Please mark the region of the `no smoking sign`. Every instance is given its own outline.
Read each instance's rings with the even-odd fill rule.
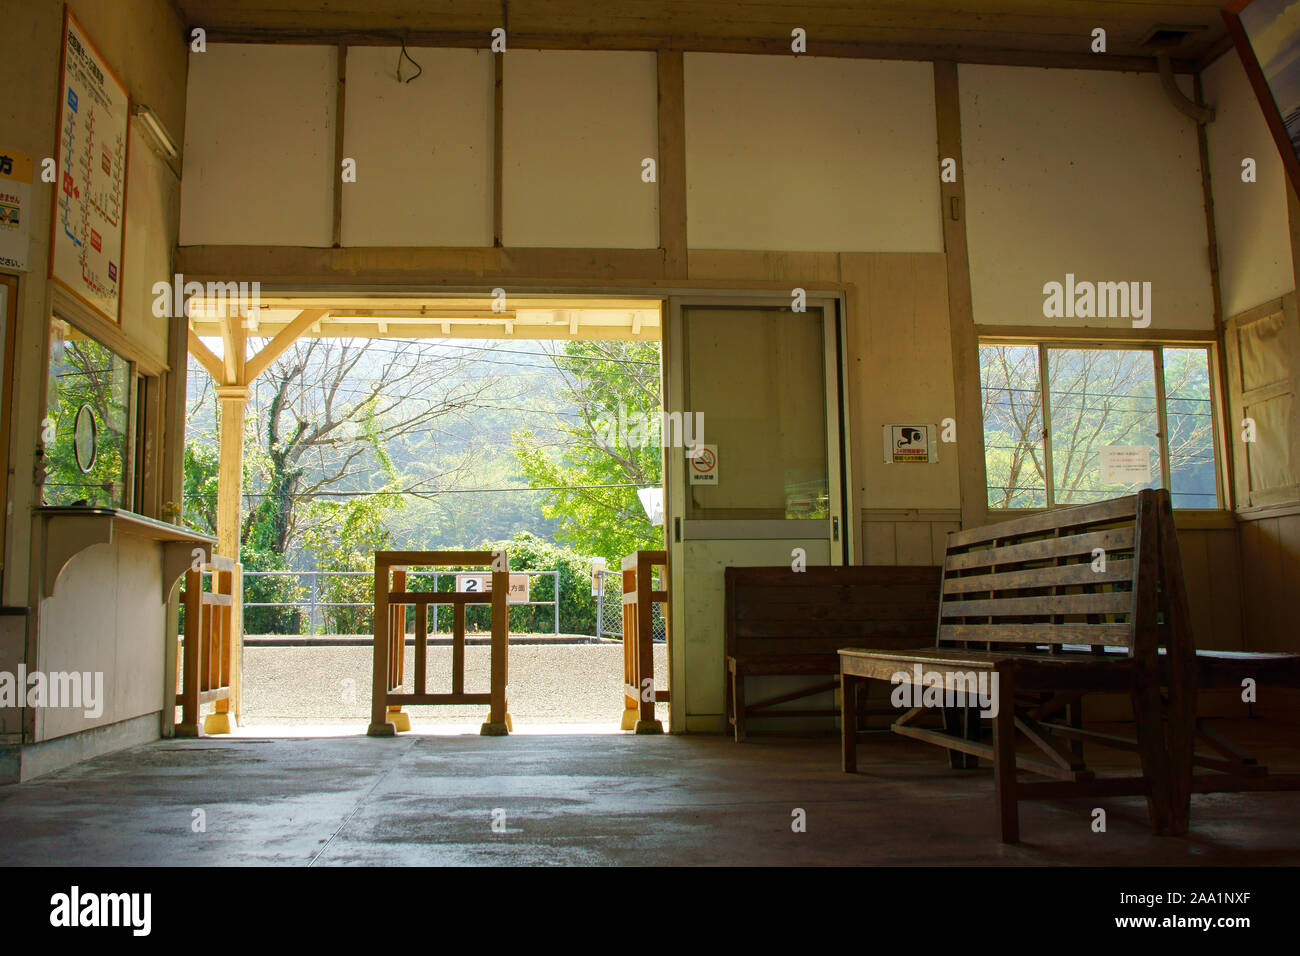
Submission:
[[[687,451],[687,464],[691,485],[718,485],[718,451],[716,445],[699,445]]]

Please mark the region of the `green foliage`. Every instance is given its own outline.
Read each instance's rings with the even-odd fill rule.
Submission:
[[[391,492],[348,499],[342,503],[315,501],[305,507],[306,529],[302,532],[304,549],[315,555],[318,570],[362,573],[349,575],[322,575],[318,577],[320,600],[329,604],[358,604],[363,606],[329,606],[324,609],[327,634],[369,634],[373,629],[373,577],[363,572],[374,572],[374,552],[391,548],[391,536],[386,524],[387,517],[403,507],[400,495]]]
[[[591,593],[592,558],[544,540],[528,532],[519,532],[508,540],[483,542],[476,549],[490,551],[506,550],[510,571],[557,571],[560,591],[559,632],[570,634],[594,634],[596,600]],[[549,604],[541,606],[523,605],[510,606],[509,629],[515,633],[555,633],[555,608]],[[532,576],[529,601],[551,601],[554,597],[555,578],[549,575]],[[466,608],[466,629],[473,631],[490,631],[490,606],[473,605]],[[432,590],[433,576],[422,569],[408,581],[408,590],[426,593]],[[452,607],[439,607],[437,626],[443,632],[451,631],[453,611]],[[455,591],[455,573],[444,573],[439,576],[438,591],[445,592]],[[477,573],[485,571],[482,567],[462,569]]]
[[[43,504],[60,505],[83,503],[94,506],[122,507],[125,503],[124,455],[128,446],[129,367],[126,361],[98,342],[80,335],[57,319],[52,326],[46,419],[43,426],[45,480],[42,490]],[[77,419],[84,406],[89,408],[95,427],[95,454],[89,471],[83,473],[75,457],[75,432]]]
[[[289,570],[285,557],[279,553],[258,550],[245,546],[242,550],[241,560],[245,573],[243,593],[245,602],[244,613],[244,632],[250,634],[302,634],[305,621],[300,609],[293,607],[276,606],[266,607],[248,606],[258,604],[294,604],[302,601],[305,592],[299,581],[299,575]],[[250,571],[280,571],[284,574],[258,575],[246,575]]]
[[[534,430],[519,430],[514,434],[516,459],[532,487],[554,489],[546,491],[541,509],[547,518],[559,520],[556,538],[579,552],[616,561],[638,549],[664,547],[663,529],[652,526],[637,496],[637,488],[661,485],[663,453],[657,430],[638,427],[649,420],[657,426],[661,406],[658,387],[659,353],[658,343],[569,341],[555,362],[566,377],[565,397],[580,409],[576,422],[560,424],[556,430],[563,436],[565,448],[557,458],[550,455]],[[633,487],[591,487],[629,484]]]
[[[184,448],[183,469],[183,491],[184,497],[183,522],[189,527],[215,535],[217,524],[217,498],[219,463],[219,456],[216,449],[208,445],[188,442]]]

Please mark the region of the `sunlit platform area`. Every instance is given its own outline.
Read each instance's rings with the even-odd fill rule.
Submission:
[[[721,737],[517,733],[505,739],[446,734],[374,739],[340,727],[330,736],[288,739],[289,734],[163,741],[92,760],[25,784],[0,788],[0,865],[75,863],[79,865],[549,865],[968,865],[1282,865],[1300,862],[1295,795],[1280,792],[1193,797],[1192,832],[1186,839],[1153,836],[1141,797],[1023,803],[1021,845],[1003,845],[998,840],[990,771],[953,771],[933,748],[886,733],[864,738],[857,775],[841,773],[836,738],[757,737],[741,745]],[[1295,727],[1240,720],[1223,729],[1248,738],[1276,770],[1295,769]],[[1106,832],[1093,830],[1096,807],[1106,810]]]

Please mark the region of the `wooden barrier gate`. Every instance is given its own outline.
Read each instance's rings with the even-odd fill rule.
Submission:
[[[185,614],[184,640],[180,660],[180,688],[177,697],[183,715],[174,732],[177,736],[197,737],[207,733],[231,733],[233,717],[232,673],[237,666],[233,659],[237,618],[237,599],[242,589],[242,567],[230,558],[212,554],[209,561],[198,564],[186,572],[185,587],[182,597]],[[205,718],[201,728],[198,721],[201,705],[215,703],[215,710]],[[211,580],[211,590],[202,590],[205,574]]]
[[[637,551],[622,559],[623,619],[623,643],[625,663],[624,711],[620,729],[642,734],[663,733],[662,722],[655,718],[655,703],[670,701],[670,690],[657,690],[654,679],[652,604],[657,602],[667,604],[668,596],[667,589],[653,589],[652,573],[655,567],[662,567],[661,581],[667,585],[667,556],[664,550]]]
[[[509,577],[507,560],[505,551],[440,551],[384,552],[375,554],[374,601],[374,660],[371,721],[367,733],[371,736],[391,736],[410,727],[409,716],[402,712],[402,705],[440,705],[489,704],[489,717],[480,730],[482,735],[503,736],[510,731],[505,688],[508,682],[508,605]],[[486,693],[465,693],[464,688],[465,638],[465,607],[471,604],[491,604],[491,642],[490,691]],[[427,693],[427,666],[428,610],[430,606],[453,605],[452,686],[451,693]],[[491,567],[491,592],[414,592],[406,590],[406,571],[413,566],[464,568],[478,566]],[[414,693],[403,693],[406,608],[415,607]]]

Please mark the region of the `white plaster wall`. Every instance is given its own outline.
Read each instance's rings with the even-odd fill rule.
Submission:
[[[695,249],[856,252],[942,252],[933,68],[930,63],[752,55],[685,54],[685,78],[688,244]]]
[[[646,248],[658,247],[658,199],[656,183],[642,182],[642,159],[657,158],[657,71],[654,53],[514,50],[505,54],[503,132],[503,244],[509,246]]]
[[[959,69],[968,243],[975,322],[982,324],[1132,327],[1130,318],[1074,319],[1044,317],[1044,284],[1073,273],[1079,281],[1152,281],[1152,327],[1211,329],[1214,322],[1208,262],[1208,244],[1195,124],[1169,103],[1155,75],[962,64]]]
[[[493,241],[492,130],[494,66],[488,50],[413,48],[406,50],[423,71],[411,83],[397,80],[398,47],[351,47],[348,51],[345,120],[344,156],[357,160],[357,181],[342,185],[342,243],[346,246],[491,246]],[[403,60],[403,80],[417,73],[416,67]]]
[[[74,557],[65,567],[52,596],[41,601],[38,662],[27,667],[45,672],[104,672],[104,710],[98,718],[87,718],[81,709],[41,709],[36,712],[36,741],[42,741],[163,709],[165,609],[161,594],[161,548],[154,540],[122,534],[111,543],[93,546]]]
[[[230,244],[329,246],[333,240],[333,183],[334,125],[337,51],[333,46],[209,44],[205,53],[190,53],[180,232],[181,245]]]
[[[1225,319],[1290,292],[1295,287],[1288,219],[1285,173],[1279,153],[1236,51],[1228,51],[1205,71],[1203,78],[1206,100],[1216,108],[1216,120],[1206,128],[1219,253],[1221,295]],[[1242,182],[1242,160],[1248,157],[1256,160],[1256,182]]]

